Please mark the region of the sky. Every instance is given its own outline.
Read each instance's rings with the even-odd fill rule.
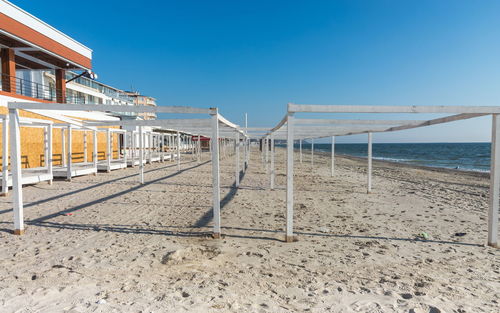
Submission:
[[[244,112],[248,113],[249,126],[258,127],[274,126],[285,115],[287,102],[302,104],[414,105],[500,105],[500,1],[424,0],[269,1],[154,1],[116,0],[56,1],[10,0],[15,4],[89,47],[93,50],[93,68],[103,83],[122,89],[133,89],[156,98],[158,105],[185,105],[201,107],[216,106],[225,117],[243,126]],[[374,142],[457,142],[490,141],[491,116],[477,119],[407,131],[374,135]],[[358,118],[426,119],[434,116],[399,115],[373,116],[365,115]],[[366,134],[339,138],[336,142],[366,142]],[[351,114],[324,117],[357,118]],[[297,117],[318,117],[304,114]]]

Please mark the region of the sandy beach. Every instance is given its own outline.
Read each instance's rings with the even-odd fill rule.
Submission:
[[[12,236],[11,196],[0,199],[0,312],[337,312],[500,312],[500,250],[486,247],[488,194],[488,174],[431,169],[374,161],[373,192],[366,194],[366,160],[337,156],[335,177],[330,176],[328,156],[316,155],[314,169],[309,162],[309,155],[305,153],[302,165],[296,156],[295,228],[299,242],[284,243],[285,185],[284,149],[276,149],[277,189],[269,190],[269,178],[254,146],[251,161],[238,189],[234,188],[234,159],[223,159],[221,165],[222,228],[224,237],[220,240],[211,239],[211,170],[208,153],[204,153],[202,164],[185,157],[180,173],[173,162],[157,163],[145,167],[145,185],[138,185],[137,168],[75,178],[71,182],[57,181],[50,185],[44,183],[23,188],[27,226],[25,236]]]

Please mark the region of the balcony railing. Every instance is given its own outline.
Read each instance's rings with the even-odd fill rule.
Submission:
[[[52,102],[56,102],[59,94],[59,91],[52,86],[39,83],[16,77],[3,74],[1,74],[0,85],[0,90],[14,94]],[[66,103],[75,104],[98,104],[90,101],[87,98],[81,95],[77,95],[67,90],[66,95]],[[119,106],[123,105],[123,103],[119,103],[112,101],[110,105],[118,105],[115,112],[124,115],[129,115],[134,116],[138,114],[131,112],[124,112],[120,113]],[[132,101],[127,105],[134,105]]]
[[[28,97],[50,101],[56,101],[57,95],[55,89],[49,86],[12,76],[1,74],[1,79],[0,90]]]

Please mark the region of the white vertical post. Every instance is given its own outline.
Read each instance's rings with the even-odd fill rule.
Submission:
[[[125,168],[127,167],[128,157],[128,131],[125,131],[123,134],[123,160],[125,164]]]
[[[84,131],[83,138],[84,136],[83,145],[84,145],[83,150],[83,162],[86,163],[88,162],[87,149],[87,131]]]
[[[106,130],[107,142],[107,155],[106,159],[107,165],[107,172],[110,172],[111,168],[111,157],[112,153],[111,138],[111,132],[109,128]]]
[[[266,173],[269,173],[269,141],[268,137],[266,137],[265,142],[265,163]]]
[[[134,131],[132,129],[130,136],[130,142],[131,144],[129,148],[130,152],[131,163],[131,167],[134,167],[135,159],[135,151],[136,147],[135,138],[136,135]]]
[[[153,151],[153,133],[152,130],[149,134],[149,143],[148,148],[149,146],[148,153],[149,151],[148,158],[148,163],[150,164],[152,163]]]
[[[299,143],[299,158],[301,164],[302,162],[302,141],[300,138]]]
[[[293,211],[294,199],[293,194],[294,188],[293,165],[294,167],[293,152],[294,133],[293,126],[293,115],[289,113],[287,120],[287,184],[286,201],[287,205],[286,218],[286,231],[285,242],[294,242],[293,227]]]
[[[189,137],[189,141],[191,149],[191,159],[194,160],[196,159],[195,151],[195,147],[193,139],[193,137],[191,134]]]
[[[492,114],[492,127],[491,150],[490,186],[489,199],[488,222],[488,245],[494,247],[498,248],[498,229],[499,213],[500,191],[500,114]]]
[[[240,182],[240,147],[239,142],[240,144],[239,132],[236,132],[235,139],[235,186],[239,188]]]
[[[68,130],[67,143],[67,180],[70,181],[71,181],[72,173],[72,126],[70,125],[68,125],[67,130]]]
[[[271,154],[271,160],[270,187],[271,190],[274,190],[275,182],[275,152],[274,137],[273,133],[271,133],[270,138],[271,148],[270,146]]]
[[[62,166],[65,166],[66,164],[66,151],[65,134],[65,130],[62,126],[61,129],[61,160]]]
[[[160,162],[162,161],[161,146],[160,142],[161,134],[162,133],[157,133],[155,137],[156,137],[156,154]]]
[[[14,225],[14,235],[20,235],[24,234],[23,205],[23,201],[21,163],[21,143],[20,128],[18,110],[16,109],[9,109],[9,120],[10,132],[9,130],[11,149],[10,148],[11,160],[12,179],[13,199]]]
[[[9,148],[8,150],[9,144],[9,126],[8,124],[9,120],[7,115],[3,120],[2,131],[2,173],[2,196],[6,196],[9,190],[8,185],[8,180],[9,172],[8,168],[9,164]]]
[[[161,135],[161,146],[160,144],[161,150],[161,159],[163,163],[165,160],[165,135],[163,132]]]
[[[261,157],[262,163],[264,166],[265,162],[265,138],[263,138],[260,140],[261,146]]]
[[[314,138],[311,138],[311,166],[314,166]]]
[[[47,128],[48,128],[47,133],[47,154],[45,159],[46,161],[47,166],[47,170],[49,174],[53,175],[53,125],[49,124]],[[50,179],[48,183],[52,184],[53,179]]]
[[[143,184],[144,184],[144,137],[143,130],[142,126],[139,126],[139,157],[140,179],[140,183]]]
[[[214,222],[213,237],[217,239],[221,238],[221,230],[220,207],[220,179],[219,156],[219,127],[218,112],[217,108],[213,108],[211,113],[212,127],[212,134],[210,142],[212,154],[211,153],[212,163],[212,174],[213,196],[213,216]]]
[[[334,176],[335,164],[335,136],[332,136],[331,141],[331,174],[332,178]]]
[[[177,170],[180,171],[181,169],[181,159],[180,155],[181,143],[181,139],[180,132],[177,132]]]
[[[48,155],[48,126],[46,126],[43,128],[44,134],[44,168],[48,169],[47,157]]]
[[[248,132],[248,116],[246,112],[245,115],[245,128],[244,147],[244,165],[245,171],[248,166],[249,155],[248,146],[248,138],[247,140]]]
[[[200,163],[202,161],[202,157],[201,142],[201,137],[202,136],[198,135],[197,147],[198,151],[198,162]]]
[[[175,160],[174,142],[173,136],[171,133],[169,136],[169,141],[170,149],[169,147],[171,158],[171,162],[174,162]]]
[[[97,173],[98,154],[98,134],[96,130],[93,130],[93,166]]]
[[[370,193],[371,193],[372,187],[372,134],[370,131],[368,134],[368,161],[367,180],[368,184],[367,188],[367,192]]]

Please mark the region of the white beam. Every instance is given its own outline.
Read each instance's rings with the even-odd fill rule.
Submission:
[[[86,104],[52,103],[21,102],[9,102],[7,107],[11,108],[27,110],[55,110],[59,111],[63,110],[68,111],[89,111],[112,112],[121,112],[144,113],[165,113],[188,114],[210,114],[211,109],[187,107],[188,106],[141,106],[123,105],[119,106],[115,105],[95,104],[90,105]]]
[[[417,124],[425,122],[425,120],[371,120],[349,119],[301,119],[295,118],[295,125],[356,125],[402,125]]]
[[[303,112],[304,113],[448,113],[455,114],[462,113],[473,114],[480,113],[485,114],[500,113],[500,106],[445,106],[441,105],[431,106],[432,105],[422,106],[413,105],[407,106],[393,106],[383,105],[379,106],[375,105],[322,105],[296,104],[288,103],[288,112],[293,113]]]

